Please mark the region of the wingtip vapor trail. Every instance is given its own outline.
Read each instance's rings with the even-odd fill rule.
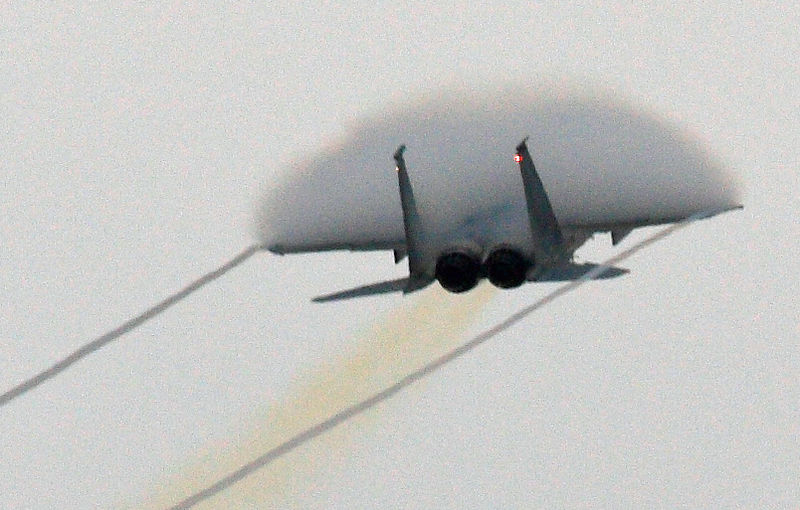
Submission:
[[[244,262],[263,248],[257,244],[248,247],[227,262],[196,280],[137,316],[127,321],[118,327],[98,337],[74,351],[51,366],[0,395],[0,408],[36,388],[100,349],[157,316],[209,283],[219,278]]]

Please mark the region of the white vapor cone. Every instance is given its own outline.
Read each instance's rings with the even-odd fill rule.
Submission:
[[[334,244],[346,245],[403,242],[403,223],[392,154],[401,143],[409,146],[406,158],[421,215],[430,229],[444,233],[474,223],[493,223],[480,228],[506,233],[527,228],[525,201],[518,169],[513,159],[515,145],[525,136],[560,225],[591,226],[626,223],[674,221],[704,210],[720,210],[738,205],[740,199],[735,180],[691,137],[664,120],[607,95],[573,89],[561,90],[508,87],[489,92],[447,91],[360,121],[342,140],[288,169],[283,182],[262,202],[257,225],[259,241],[267,248],[291,247],[290,252]]]

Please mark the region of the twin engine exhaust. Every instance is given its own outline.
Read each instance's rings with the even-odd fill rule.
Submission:
[[[475,287],[481,278],[486,277],[495,286],[504,289],[509,289],[517,287],[524,283],[528,272],[534,263],[515,249],[507,247],[494,248],[482,263],[480,257],[465,250],[453,250],[440,255],[436,262],[435,276],[442,287],[451,292],[458,293],[465,292]]]
[[[562,234],[546,192],[535,168],[526,143],[527,137],[516,148],[514,159],[519,166],[533,242],[531,258],[526,256],[518,250],[506,245],[495,246],[485,259],[468,248],[456,248],[441,253],[436,260],[433,277],[448,291],[458,293],[467,291],[475,287],[481,278],[486,277],[497,287],[507,289],[516,287],[525,282],[528,273],[534,265],[534,255],[538,264],[546,267],[567,254]],[[405,247],[409,262],[409,274],[407,293],[430,281],[430,269],[423,257],[423,249],[426,239],[404,158],[405,145],[401,145],[394,154],[398,179],[405,234]]]

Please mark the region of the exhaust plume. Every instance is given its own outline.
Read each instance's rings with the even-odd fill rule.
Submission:
[[[419,297],[405,299],[396,311],[370,328],[356,343],[354,350],[322,367],[283,401],[270,406],[260,425],[239,443],[215,445],[208,448],[201,461],[165,487],[145,508],[161,509],[169,507],[189,494],[202,494],[190,504],[179,504],[176,508],[187,508],[196,504],[198,508],[288,508],[299,492],[306,488],[320,466],[345,453],[348,446],[358,435],[358,428],[342,427],[316,439],[312,448],[295,450],[285,456],[275,457],[269,469],[260,469],[261,465],[246,469],[256,455],[290,443],[290,438],[392,384],[414,370],[455,347],[496,291],[489,285],[483,285],[457,300],[438,287],[433,287],[421,293]],[[222,490],[214,483],[235,471],[241,470],[243,465],[248,476],[237,479]],[[366,427],[379,416],[374,412],[359,422]],[[210,486],[216,488],[213,499],[202,490]]]

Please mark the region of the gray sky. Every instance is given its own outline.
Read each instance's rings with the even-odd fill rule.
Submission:
[[[586,286],[329,439],[312,445],[282,465],[288,504],[306,508],[355,507],[705,506],[789,507],[800,501],[800,403],[798,335],[798,207],[798,11],[772,4],[679,3],[656,9],[623,4],[570,7],[504,2],[501,8],[454,2],[436,6],[374,2],[283,7],[264,4],[224,7],[176,2],[122,7],[6,5],[0,26],[1,205],[0,388],[9,387],[159,300],[252,243],[256,204],[290,162],[335,140],[359,119],[441,87],[512,81],[536,83],[563,75],[617,93],[681,126],[742,177],[746,210],[695,225],[630,260],[626,278]],[[0,412],[0,508],[83,508],[140,505],[197,465],[202,452],[241,448],[271,409],[280,410],[329,360],[346,359],[383,317],[414,305],[397,296],[323,306],[309,303],[311,296],[403,273],[387,254],[333,254],[289,257],[262,255]],[[542,295],[552,287],[532,285],[470,305],[472,332]],[[614,251],[600,238],[581,253],[594,261]]]

